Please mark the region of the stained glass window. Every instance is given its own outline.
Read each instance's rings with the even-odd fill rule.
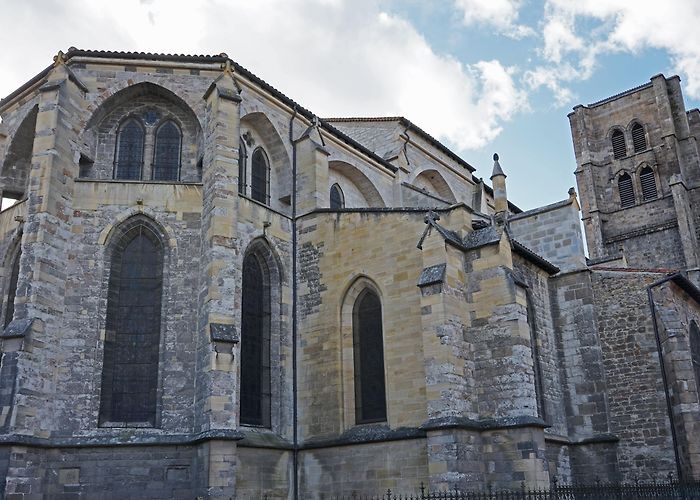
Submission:
[[[357,297],[353,310],[354,371],[355,391],[356,423],[362,423],[379,422],[386,421],[386,404],[381,307],[380,299],[373,291],[366,289]]]
[[[167,121],[158,127],[155,137],[153,180],[177,181],[179,178],[180,162],[181,144],[181,136],[180,129],[173,121]]]
[[[269,164],[266,156],[264,152],[261,148],[257,148],[253,153],[252,157],[251,174],[251,197],[255,200],[267,204],[269,201],[268,182],[269,176]]]
[[[134,423],[155,425],[162,291],[163,254],[160,240],[145,225],[137,225],[126,233],[116,247],[112,261],[109,284],[100,414],[100,423]]]
[[[117,140],[117,155],[115,173],[115,179],[134,180],[140,180],[143,162],[144,142],[144,129],[137,120],[132,118],[123,123],[119,128]]]
[[[256,254],[248,254],[243,261],[241,337],[240,424],[266,427],[270,427],[270,403],[271,397],[270,374],[270,300],[269,277]]]

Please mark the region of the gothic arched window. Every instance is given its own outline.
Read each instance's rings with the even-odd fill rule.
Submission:
[[[623,208],[633,206],[635,203],[635,198],[634,189],[631,177],[628,173],[623,173],[618,179],[618,186],[620,201],[620,206]]]
[[[365,289],[356,299],[353,309],[353,341],[355,400],[356,423],[382,422],[387,420],[383,346],[383,336],[381,303],[377,294],[369,289]]]
[[[640,172],[640,176],[639,176],[641,187],[642,193],[642,197],[644,201],[656,199],[658,197],[657,194],[656,182],[654,172],[652,168],[646,165]]]
[[[255,253],[248,253],[244,259],[243,265],[241,312],[241,364],[240,387],[240,423],[246,425],[270,427],[270,408],[271,394],[270,371],[270,328],[271,318],[269,274],[266,266]]]
[[[700,397],[700,330],[694,320],[693,322],[692,320],[689,331],[689,340],[691,352],[691,356],[692,364],[696,380],[696,387]]]
[[[19,267],[21,254],[21,251],[18,250],[14,258],[10,275],[10,279],[7,291],[7,300],[5,310],[4,327],[7,327],[13,318],[14,312],[14,303],[16,295],[19,271]]]
[[[647,150],[647,145],[645,133],[643,126],[639,123],[635,123],[631,129],[633,144],[633,146],[635,153],[641,152]]]
[[[160,238],[144,223],[137,223],[122,235],[116,243],[111,261],[107,309],[100,414],[100,425],[114,425],[145,424],[154,426],[156,417],[157,390],[163,271],[163,248]]]
[[[331,186],[330,193],[330,209],[340,209],[344,208],[345,204],[344,195],[339,185],[336,183]]]
[[[251,164],[251,197],[255,200],[265,204],[269,203],[269,191],[268,187],[269,179],[269,163],[265,153],[262,148],[258,148],[253,152]]]
[[[130,118],[120,125],[117,137],[117,153],[116,157],[114,179],[137,180],[141,179],[141,174],[143,162],[145,129],[135,118]]]
[[[239,152],[238,165],[239,171],[238,186],[238,190],[240,194],[245,194],[246,186],[246,168],[247,152],[243,138],[239,138]]]
[[[618,129],[613,132],[611,137],[611,141],[613,150],[614,159],[621,159],[627,157],[625,138],[623,132]]]
[[[153,172],[152,176],[153,180],[177,181],[179,179],[181,146],[181,142],[182,136],[179,128],[173,121],[169,120],[159,126],[155,135],[154,158]]]

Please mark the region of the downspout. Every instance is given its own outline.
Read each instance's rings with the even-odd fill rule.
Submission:
[[[662,351],[662,347],[657,320],[656,311],[653,299],[653,293],[652,289],[672,280],[675,275],[671,275],[664,278],[647,286],[648,299],[651,312],[651,316],[658,354],[667,409],[671,432],[674,453],[677,472],[679,481],[683,481],[683,474],[678,447],[678,441],[673,416],[673,410],[666,372],[664,359]]]
[[[292,338],[293,408],[293,499],[298,500],[298,454],[299,450],[298,441],[298,413],[297,392],[298,388],[297,379],[297,223],[296,214],[297,192],[297,176],[296,143],[293,136],[293,124],[297,114],[297,106],[295,105],[293,109],[293,113],[290,119],[289,130],[289,140],[292,147]]]

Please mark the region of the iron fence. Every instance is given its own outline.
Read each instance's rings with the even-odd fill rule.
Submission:
[[[668,481],[664,482],[621,484],[608,484],[602,483],[583,485],[560,485],[555,482],[549,489],[527,489],[523,487],[516,490],[496,490],[492,489],[465,491],[429,491],[422,482],[418,491],[407,493],[396,492],[390,489],[383,493],[375,495],[365,495],[353,493],[342,496],[325,495],[321,494],[320,498],[327,500],[632,500],[650,498],[688,500],[700,499],[700,482],[688,482]],[[264,496],[265,500],[273,498]]]

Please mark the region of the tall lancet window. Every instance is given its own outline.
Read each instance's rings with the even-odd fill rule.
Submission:
[[[246,172],[247,152],[243,137],[241,138],[239,140],[239,151],[238,166],[239,170],[238,187],[238,192],[245,195],[246,189]]]
[[[181,148],[181,142],[182,136],[179,128],[173,121],[169,120],[158,127],[155,137],[154,158],[153,172],[152,176],[153,180],[177,181],[179,179]]]
[[[251,164],[251,197],[255,200],[265,204],[269,204],[269,163],[266,155],[262,148],[258,148],[253,152]]]
[[[163,246],[159,237],[146,224],[137,224],[124,233],[116,243],[111,262],[107,311],[100,413],[100,424],[105,425],[119,425],[155,426],[156,414],[157,390],[163,273]]]
[[[117,150],[114,175],[115,179],[132,180],[140,180],[143,163],[145,130],[142,125],[134,118],[130,118],[120,125],[117,137]]]
[[[16,295],[18,280],[21,251],[18,250],[14,258],[12,268],[10,274],[10,279],[7,294],[7,300],[5,310],[4,327],[7,327],[13,318],[14,312],[14,304]]]
[[[330,209],[341,209],[345,207],[344,195],[339,185],[336,183],[331,186],[330,193]]]
[[[264,427],[270,427],[270,408],[271,394],[270,371],[270,336],[271,310],[269,273],[265,264],[255,253],[249,253],[244,259],[243,264],[241,314],[241,333],[240,424]]]
[[[356,299],[353,310],[353,337],[354,369],[355,401],[356,423],[382,422],[387,420],[383,343],[382,314],[380,299],[377,294],[369,289],[365,289]]]

